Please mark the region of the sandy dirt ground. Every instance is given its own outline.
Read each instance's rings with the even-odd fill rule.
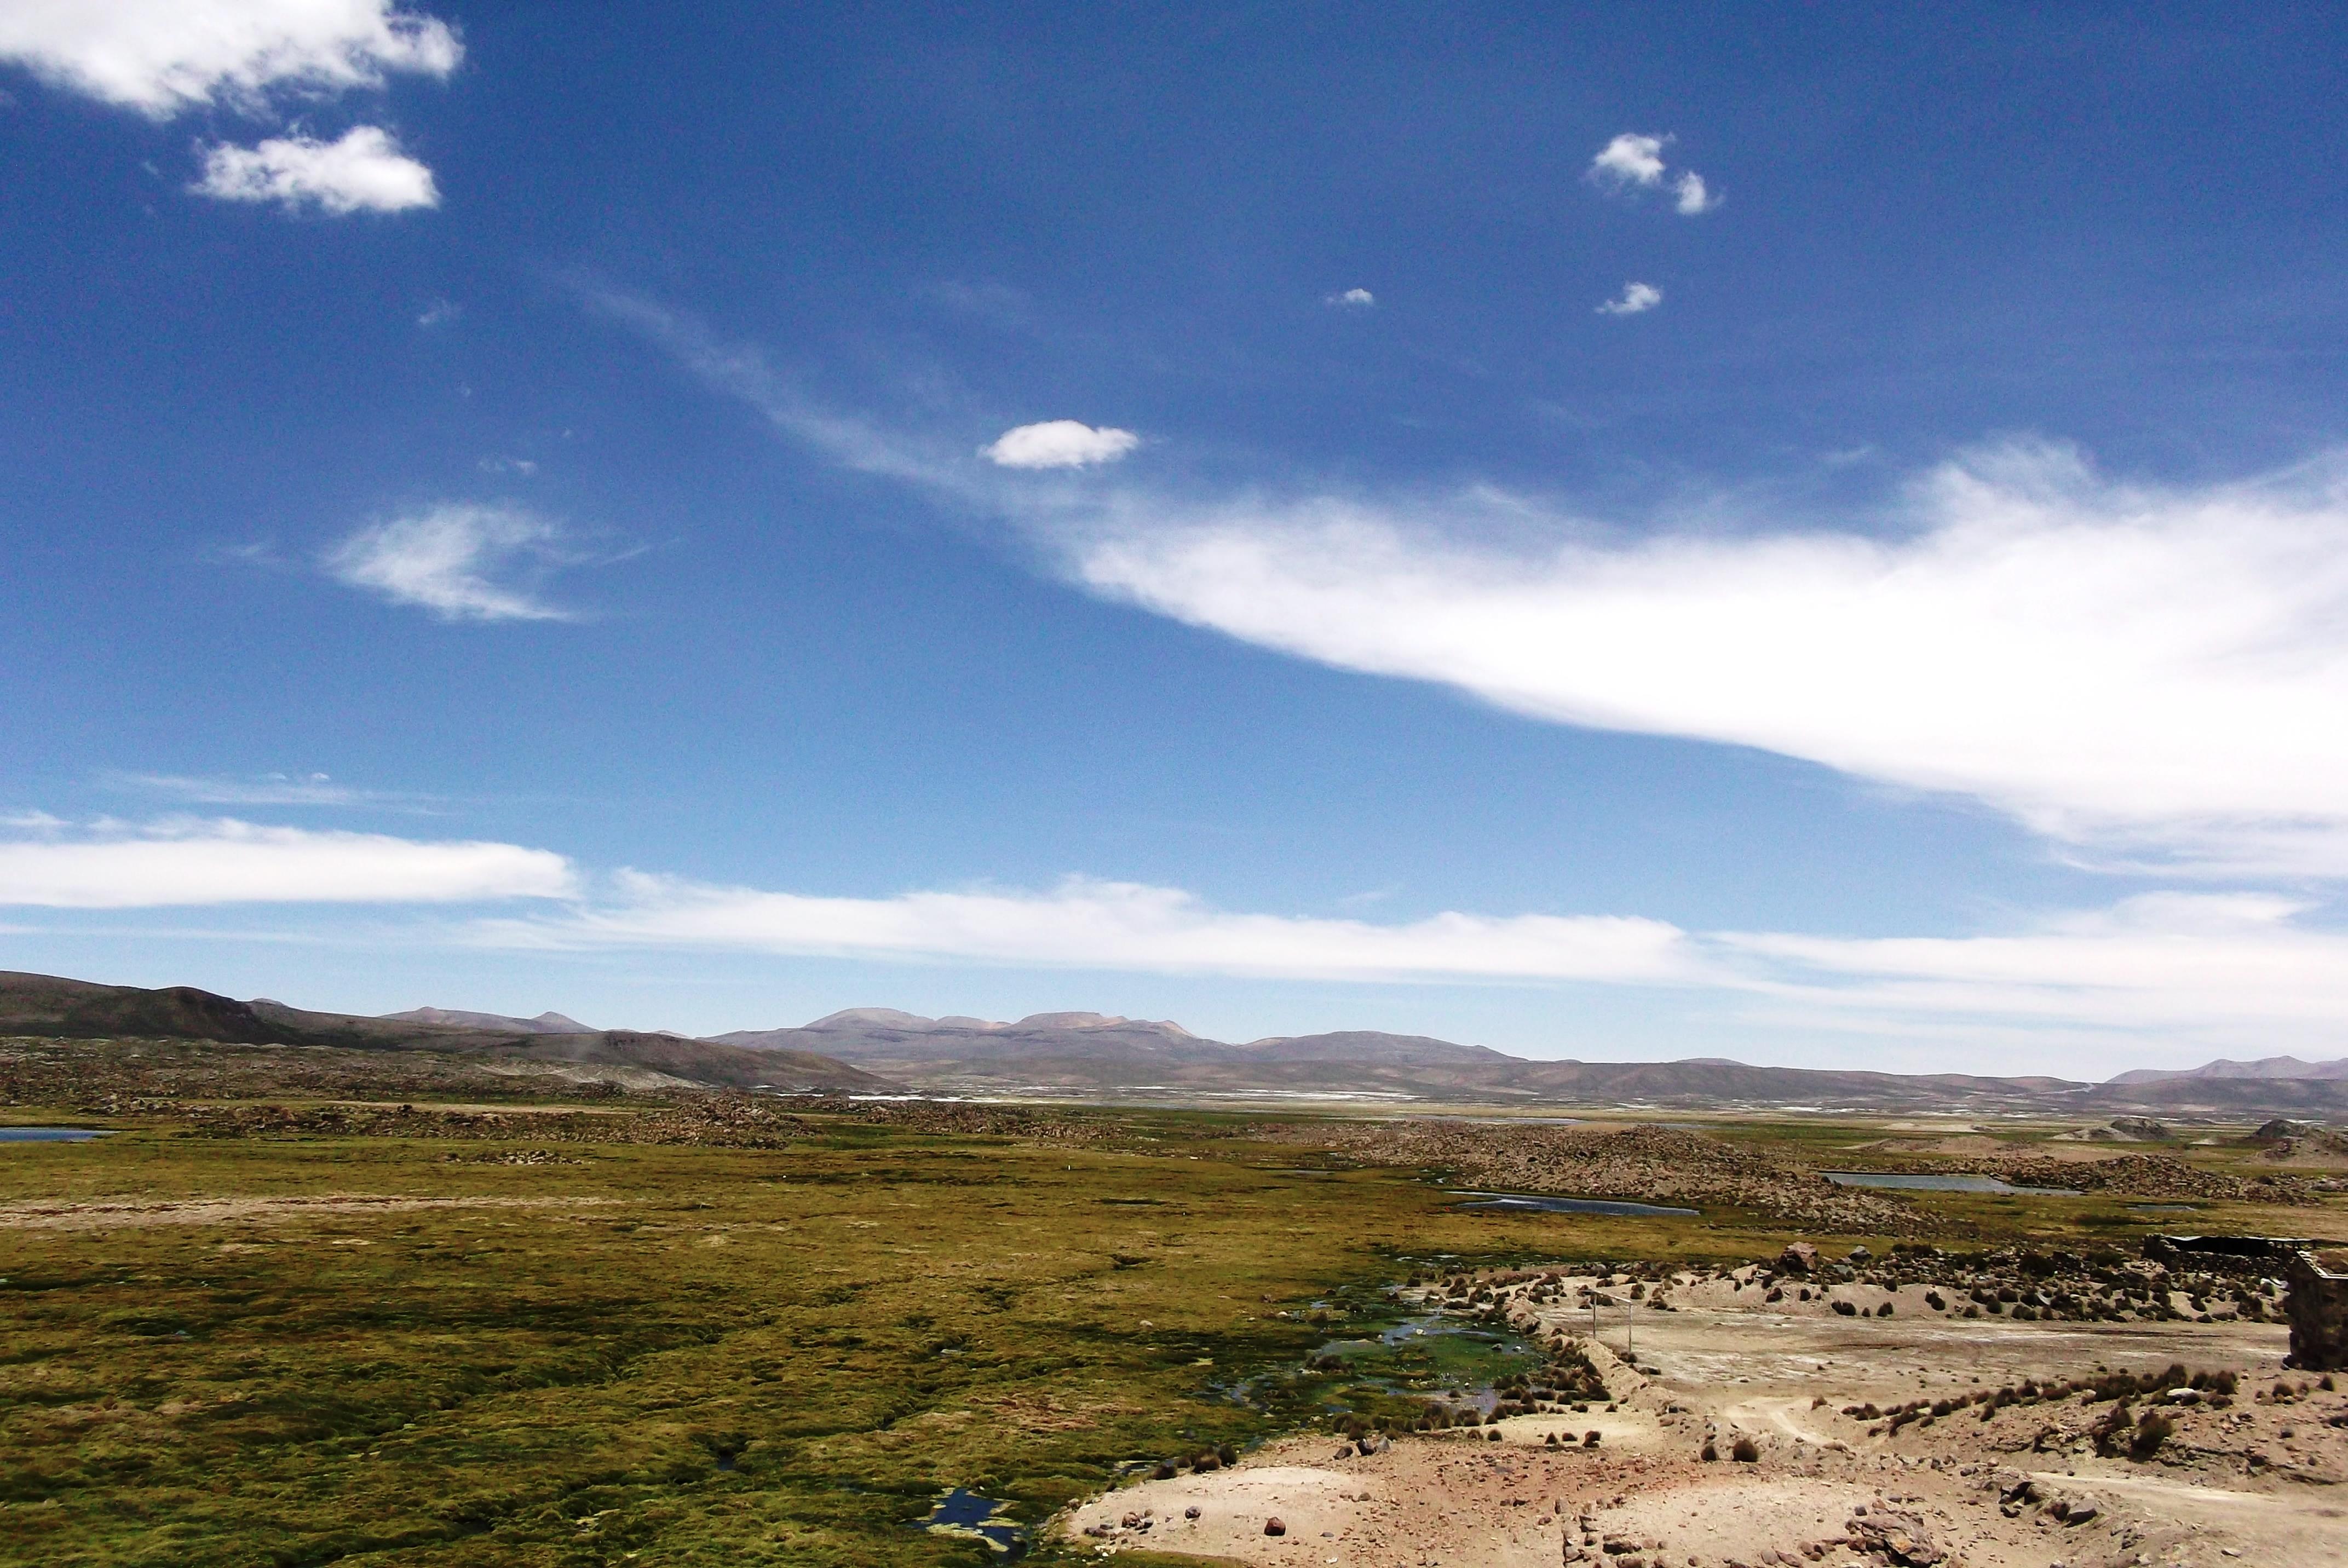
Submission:
[[[1824,1302],[1746,1305],[1725,1284],[1682,1286],[1670,1313],[1635,1313],[1636,1370],[1597,1350],[1615,1406],[1511,1417],[1492,1427],[1405,1436],[1362,1454],[1333,1436],[1301,1436],[1269,1447],[1232,1468],[1139,1482],[1069,1511],[1057,1528],[1106,1555],[1129,1545],[1271,1564],[1474,1568],[1582,1563],[1612,1568],[1758,1568],[1765,1564],[1970,1564],[1976,1568],[2148,1568],[2154,1564],[2348,1563],[2348,1395],[2282,1368],[2287,1332],[2269,1324],[1952,1321],[1905,1305],[1892,1318],[1837,1317]],[[2091,1430],[2113,1406],[2078,1397],[2017,1403],[1982,1419],[1979,1407],[1900,1427],[1843,1411],[2114,1371],[2155,1372],[2174,1363],[2238,1374],[2237,1398],[2161,1404],[2175,1431],[2150,1459],[2098,1456]],[[1518,1321],[1588,1335],[1587,1310],[1526,1305]],[[1601,1344],[1623,1348],[1622,1312],[1603,1314]],[[1732,1458],[1742,1437],[1756,1458]]]

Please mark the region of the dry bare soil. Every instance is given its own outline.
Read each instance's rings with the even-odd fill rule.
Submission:
[[[1607,1563],[1621,1568],[1720,1568],[1766,1563],[1966,1563],[1984,1568],[2107,1564],[2348,1563],[2348,1396],[2281,1368],[2286,1332],[2263,1323],[2048,1322],[1949,1318],[1912,1300],[1892,1317],[1837,1316],[1829,1299],[1896,1300],[1890,1292],[1848,1289],[1763,1306],[1760,1290],[1684,1275],[1669,1313],[1633,1309],[1638,1370],[1601,1348],[1594,1355],[1615,1398],[1362,1445],[1303,1435],[1272,1444],[1236,1467],[1145,1481],[1073,1510],[1065,1525],[1075,1542],[1111,1554],[1126,1544],[1248,1563],[1392,1568]],[[1587,1336],[1581,1291],[1603,1280],[1558,1275],[1562,1300],[1511,1304],[1517,1323]],[[2157,1387],[2126,1403],[2066,1386],[2116,1383],[2115,1372]],[[1622,1348],[1624,1308],[1601,1308],[1602,1341]],[[1918,1402],[1928,1417],[1892,1423],[1883,1414]],[[2027,1385],[2032,1396],[2000,1404],[1979,1397]],[[2167,1430],[2148,1450],[2137,1435],[2148,1417]]]

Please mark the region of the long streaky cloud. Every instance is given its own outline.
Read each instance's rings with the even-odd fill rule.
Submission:
[[[2163,892],[2127,898],[2109,907],[2044,917],[2009,930],[1958,937],[1838,938],[1787,933],[1720,933],[1704,938],[1705,952],[1784,1007],[1806,1008],[1842,1027],[1901,1032],[1922,1025],[1956,1038],[1985,1023],[2019,1024],[2041,1032],[2066,1030],[2080,1040],[2102,1034],[2105,1049],[2198,1037],[2220,1050],[2332,1052],[2348,1050],[2348,932],[2307,921],[2308,903],[2262,894]]]
[[[783,954],[971,961],[1045,967],[1331,979],[1399,980],[1421,978],[1670,981],[1694,977],[1679,930],[1662,921],[1606,917],[1487,917],[1448,912],[1404,925],[1219,911],[1182,889],[1076,878],[1047,892],[922,891],[888,898],[829,897],[703,885],[632,872],[618,879],[616,897],[564,916],[493,927],[497,940],[554,946],[712,947]]]
[[[1638,916],[1492,915],[1454,911],[1395,922],[1224,910],[1184,889],[1076,877],[1046,889],[918,890],[887,897],[819,897],[624,872],[567,907],[476,922],[469,938],[487,947],[546,950],[699,950],[873,961],[1393,985],[1589,985],[1670,989],[1761,1026],[1993,1049],[2030,1068],[2052,1040],[2074,1054],[2065,1071],[2079,1074],[2090,1061],[2142,1066],[2147,1054],[2348,1050],[2348,933],[2313,922],[2305,902],[2236,893],[2166,893],[2134,897],[2105,908],[2052,914],[1965,936],[1851,938],[1794,932],[1699,931]]]
[[[306,904],[467,903],[490,899],[561,897],[575,893],[577,884],[567,860],[552,852],[496,842],[410,840],[382,835],[262,825],[232,819],[188,819],[132,826],[54,827],[0,845],[0,906],[92,909],[221,906],[267,903]]]
[[[2028,1061],[2058,1040],[2075,1076],[2089,1060],[2141,1066],[2147,1054],[2348,1051],[2348,933],[2318,923],[2306,901],[2238,893],[2154,894],[1961,937],[1845,937],[1791,932],[1697,931],[1636,915],[1442,913],[1393,922],[1221,909],[1186,889],[1075,876],[1045,889],[922,889],[880,897],[825,896],[707,884],[633,871],[589,877],[554,852],[506,843],[416,839],[195,818],[81,824],[24,811],[0,821],[0,907],[89,911],[252,906],[473,906],[457,924],[436,913],[415,928],[415,940],[511,950],[750,953],[784,958],[1392,985],[1514,984],[1662,988],[1766,1027],[1950,1044]]]
[[[2103,852],[2140,851],[2153,861],[2348,875],[2348,495],[2323,473],[2188,491],[2144,490],[2101,481],[2066,451],[2021,446],[1949,464],[1919,487],[1901,526],[1884,533],[1791,528],[1616,538],[1508,498],[1409,504],[1332,500],[1185,507],[1131,494],[1093,527],[1061,535],[1073,576],[1087,587],[1197,625],[1342,668],[1438,682],[1543,721],[1758,747],[1872,781],[1979,799],[2052,836]],[[1520,542],[1530,528],[1551,543],[1482,544],[1502,528]]]
[[[806,394],[792,379],[778,371],[757,346],[723,340],[695,316],[587,277],[573,277],[571,287],[590,309],[624,326],[654,345],[707,387],[748,405],[782,434],[814,446],[845,466],[861,472],[976,495],[958,475],[963,467],[941,444],[921,442],[857,416],[841,414]]]

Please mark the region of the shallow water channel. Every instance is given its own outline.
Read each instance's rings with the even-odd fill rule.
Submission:
[[[1984,1174],[1959,1173],[1940,1174],[1890,1173],[1823,1172],[1828,1180],[1839,1185],[1897,1190],[1941,1191],[1985,1194],[2078,1196],[2081,1193],[2076,1189],[2009,1184],[1999,1178]]]
[[[1446,1194],[1462,1200],[1457,1206],[1464,1210],[1494,1210],[1618,1216],[1697,1216],[1701,1211],[1692,1208],[1656,1205],[1627,1201],[1582,1198],[1540,1194],[1475,1192],[1461,1192]]]
[[[0,1143],[74,1143],[88,1141],[108,1135],[105,1131],[81,1128],[30,1126],[0,1126]]]

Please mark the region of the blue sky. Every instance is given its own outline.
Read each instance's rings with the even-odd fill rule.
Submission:
[[[0,965],[373,1011],[430,1003],[705,1031],[794,1022],[849,1004],[1005,1016],[1076,1007],[1175,1020],[1220,1038],[1385,1027],[1554,1057],[1671,1056],[2093,1074],[2226,1055],[2348,1053],[2348,469],[2342,468],[2343,38],[2331,8],[1620,8],[490,6],[353,0],[0,1]]]

